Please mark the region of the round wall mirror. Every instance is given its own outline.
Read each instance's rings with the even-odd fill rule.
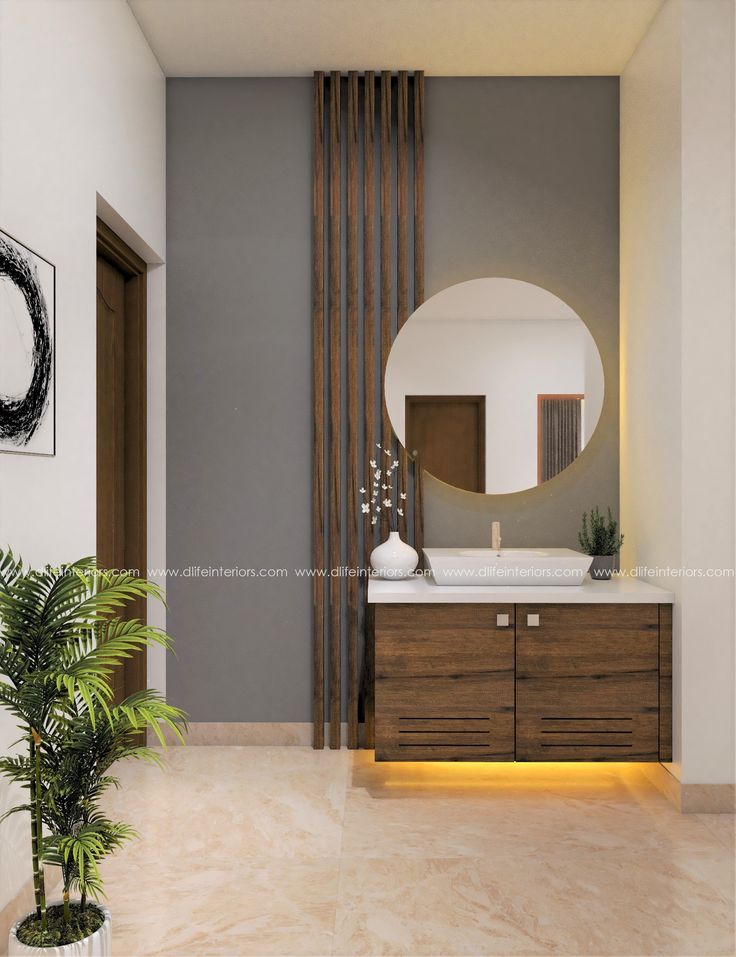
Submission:
[[[584,322],[568,305],[547,290],[517,279],[483,278],[456,284],[431,297],[410,316],[394,341],[386,366],[385,395],[388,412],[395,434],[411,455],[419,455],[423,467],[438,479],[464,490],[494,494],[516,492],[544,483],[571,464],[590,440],[600,417],[604,391],[603,367],[597,347]]]

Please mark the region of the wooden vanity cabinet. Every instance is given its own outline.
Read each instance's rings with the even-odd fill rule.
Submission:
[[[542,761],[567,760],[655,761],[659,759],[659,606],[655,604],[551,604],[517,606],[516,647],[516,760]]]
[[[427,604],[376,604],[375,609],[375,741],[377,760],[586,761],[671,761],[671,605],[661,604]]]
[[[375,743],[377,760],[514,761],[514,604],[393,604],[375,606]]]

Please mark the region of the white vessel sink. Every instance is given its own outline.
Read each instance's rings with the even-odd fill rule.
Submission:
[[[424,552],[436,585],[538,586],[572,586],[581,585],[592,563],[592,557],[567,548],[522,549],[458,548],[425,548]]]

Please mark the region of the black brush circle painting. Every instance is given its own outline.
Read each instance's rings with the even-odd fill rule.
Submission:
[[[54,342],[55,280],[54,266],[7,234],[0,230],[0,452],[55,455]]]

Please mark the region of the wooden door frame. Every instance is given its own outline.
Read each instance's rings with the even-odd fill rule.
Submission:
[[[585,400],[585,394],[568,394],[544,393],[542,394],[537,394],[537,486],[543,484],[542,475],[543,447],[542,406],[544,400],[557,399],[568,399]]]
[[[471,395],[465,394],[461,395],[441,394],[436,395],[416,394],[406,394],[405,399],[405,413],[404,428],[405,446],[410,456],[414,458],[418,450],[409,448],[408,433],[409,410],[411,405],[420,405],[443,402],[448,403],[468,404],[476,406],[478,410],[479,435],[478,440],[479,451],[478,456],[478,484],[485,494],[486,482],[486,394]]]
[[[124,508],[125,568],[137,571],[142,578],[147,576],[147,264],[98,217],[97,222],[97,254],[118,269],[125,277],[125,343],[124,366],[125,417],[124,434],[125,497]],[[125,693],[145,688],[147,675],[145,650],[125,661]],[[146,621],[146,599],[140,599],[130,609],[134,617]]]

